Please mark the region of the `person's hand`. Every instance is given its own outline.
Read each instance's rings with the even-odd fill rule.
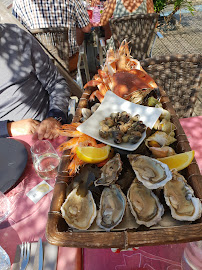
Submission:
[[[46,139],[53,139],[58,137],[59,135],[57,131],[58,129],[61,125],[59,121],[58,121],[54,118],[50,117],[42,121],[38,127],[36,131],[37,135],[39,140]]]
[[[37,128],[40,124],[41,123],[37,121],[30,118],[29,119],[25,119],[13,122],[8,122],[7,125],[8,132],[10,136],[17,136],[21,135],[34,134]]]

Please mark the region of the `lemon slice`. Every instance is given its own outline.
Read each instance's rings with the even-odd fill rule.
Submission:
[[[174,169],[174,168],[178,171],[179,171],[187,167],[192,161],[194,157],[194,150],[187,152],[170,156],[169,157],[159,158],[157,159],[160,161],[168,165],[169,169]]]
[[[104,161],[109,155],[111,147],[107,145],[108,146],[106,146],[99,148],[89,146],[83,147],[77,147],[76,152],[77,155],[79,159],[87,163],[98,163]]]

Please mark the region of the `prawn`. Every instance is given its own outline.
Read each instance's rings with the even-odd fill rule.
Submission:
[[[74,123],[70,124],[65,124],[60,127],[57,131],[59,135],[70,137],[78,137],[82,135],[83,133],[79,131],[76,128],[82,123]]]
[[[67,169],[69,176],[72,176],[76,174],[79,170],[80,166],[84,165],[85,163],[84,161],[80,160],[76,154],[75,154],[71,162],[68,166]]]

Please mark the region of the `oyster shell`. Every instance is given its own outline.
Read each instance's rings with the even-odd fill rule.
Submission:
[[[96,222],[99,227],[107,231],[109,231],[118,225],[122,220],[125,212],[126,206],[127,201],[125,196],[118,185],[112,185],[109,187],[105,187],[102,193],[100,203],[100,209],[99,209]]]
[[[201,210],[202,212],[201,202],[198,198],[194,197],[194,192],[190,185],[187,184],[187,182],[184,177],[175,170],[173,170],[172,173],[173,176],[171,181],[168,182],[164,187],[164,195],[166,203],[170,208],[172,217],[175,219],[183,221],[194,221],[201,217]]]
[[[152,135],[146,139],[145,143],[148,148],[153,146],[158,147],[167,146],[175,142],[177,140],[174,137],[169,135],[164,132],[160,131],[155,132],[153,135]]]
[[[135,178],[128,191],[127,196],[131,212],[135,218],[137,223],[141,225],[142,224],[148,227],[149,227],[157,223],[161,220],[162,215],[164,214],[164,210],[163,206],[159,201],[158,197],[149,189],[147,188],[140,182]]]
[[[94,185],[97,186],[101,185],[105,186],[109,186],[110,184],[115,183],[118,179],[118,177],[120,173],[122,170],[122,163],[119,152],[114,157],[107,162],[101,169],[102,173],[101,172],[101,177],[94,182]]]
[[[169,181],[172,179],[172,174],[167,165],[155,159],[151,158],[150,157],[136,154],[129,154],[127,156],[134,171],[138,180],[144,184],[148,189],[156,189],[163,186]]]
[[[77,191],[78,187],[72,190],[61,207],[61,212],[63,217],[69,226],[80,230],[86,230],[90,227],[94,220],[96,216],[96,207],[91,191],[88,190],[87,195],[83,197],[79,195],[77,195]]]

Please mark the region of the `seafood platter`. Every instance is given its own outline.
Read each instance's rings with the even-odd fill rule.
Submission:
[[[190,146],[173,108],[166,94],[142,68],[139,62],[130,56],[127,42],[123,41],[119,49],[114,52],[111,48],[107,53],[105,65],[86,85],[75,114],[72,124],[64,125],[58,130],[59,134],[67,137],[67,141],[58,147],[63,152],[47,222],[46,235],[48,241],[52,244],[63,246],[98,248],[118,248],[125,249],[138,246],[154,245],[202,240],[202,207],[201,203],[202,195],[202,177]],[[189,156],[189,161],[183,163],[182,159]],[[93,152],[98,153],[92,158]]]

